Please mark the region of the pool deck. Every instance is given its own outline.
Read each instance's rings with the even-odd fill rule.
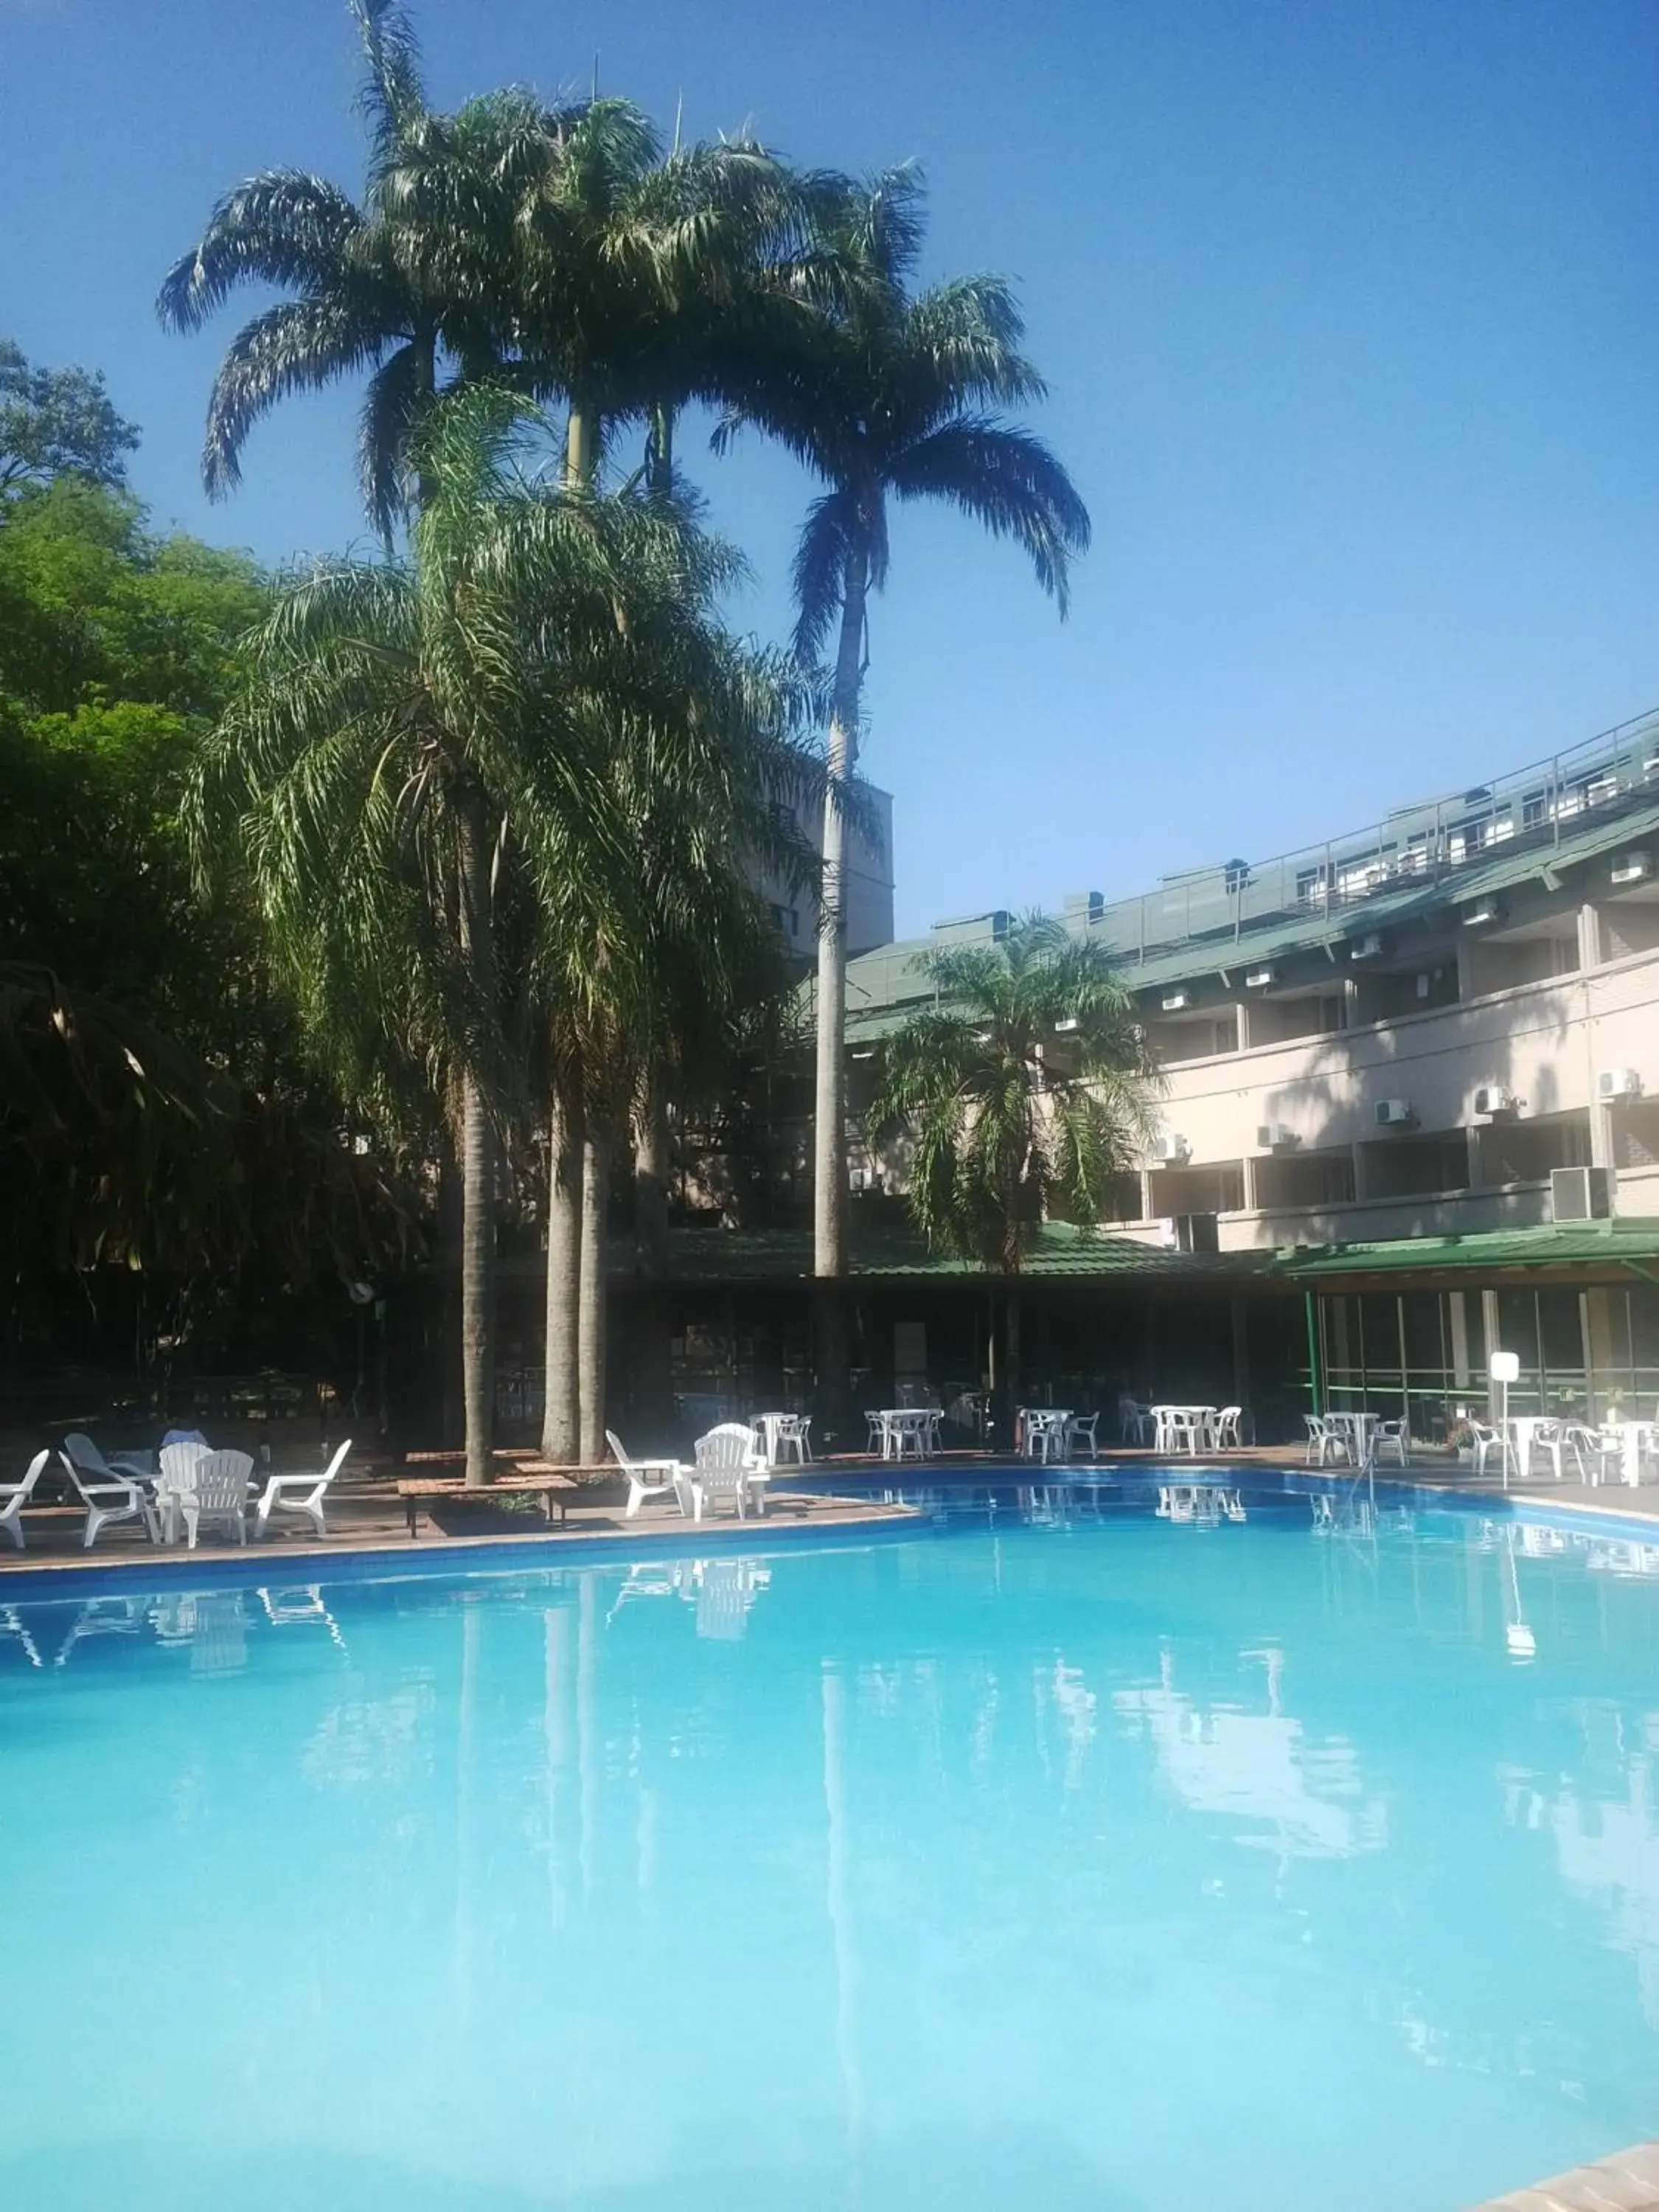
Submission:
[[[1474,2212],[1659,2212],[1659,2142],[1646,2142],[1609,2155],[1605,2159],[1488,2202]]]
[[[461,1558],[474,1550],[525,1547],[539,1554],[597,1545],[684,1543],[694,1532],[671,1499],[647,1499],[638,1516],[625,1519],[626,1486],[613,1468],[575,1471],[559,1499],[566,1510],[563,1527],[550,1527],[541,1514],[484,1506],[488,1523],[472,1532],[464,1526],[471,1505],[422,1500],[421,1534],[410,1540],[396,1483],[398,1474],[451,1472],[449,1462],[435,1455],[408,1466],[365,1461],[342,1477],[329,1497],[327,1538],[284,1530],[256,1545],[204,1540],[193,1555],[177,1546],[157,1549],[134,1522],[107,1527],[90,1553],[80,1545],[84,1509],[65,1503],[32,1508],[23,1518],[27,1547],[21,1554],[0,1540],[0,1584],[15,1573],[145,1572],[165,1562],[271,1559],[295,1568],[404,1553],[428,1564],[434,1552]],[[771,1545],[912,1518],[905,1507],[868,1498],[838,1497],[823,1486],[885,1478],[896,1486],[950,1487],[1008,1475],[1008,1455],[963,1450],[896,1464],[854,1455],[813,1462],[811,1492],[790,1489],[793,1468],[779,1470],[764,1518],[741,1522],[726,1514],[697,1525],[698,1535],[725,1547],[739,1535]],[[1495,1513],[1527,1507],[1652,1525],[1659,1533],[1659,1486],[1639,1488],[1534,1480],[1503,1486],[1439,1458],[1377,1472],[1378,1486],[1443,1492],[1462,1502],[1489,1501]],[[1253,1472],[1286,1469],[1318,1480],[1293,1448],[1260,1446],[1177,1463],[1197,1477],[1248,1479]],[[1147,1449],[1115,1449],[1065,1468],[1021,1465],[1032,1481],[1144,1475],[1173,1462]],[[543,1463],[523,1453],[503,1460],[499,1481],[509,1492],[514,1471],[549,1473]],[[1354,1481],[1354,1469],[1341,1468],[1322,1471],[1334,1487]],[[449,1526],[441,1528],[428,1516],[433,1503]]]

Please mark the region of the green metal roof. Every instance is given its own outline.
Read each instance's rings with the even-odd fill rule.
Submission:
[[[1274,1273],[1291,1284],[1314,1288],[1336,1279],[1384,1274],[1422,1277],[1561,1267],[1602,1272],[1617,1280],[1634,1275],[1659,1284],[1659,1218],[1636,1218],[1474,1233],[1461,1237],[1402,1238],[1389,1242],[1289,1249],[1276,1255]]]
[[[1507,837],[1484,853],[1432,877],[1402,879],[1329,909],[1316,902],[1282,910],[1244,924],[1155,945],[1116,948],[1123,973],[1136,988],[1151,989],[1308,951],[1333,951],[1356,937],[1413,921],[1532,883],[1542,884],[1659,831],[1659,793],[1650,799],[1585,815],[1571,823]],[[932,997],[932,987],[920,970],[921,957],[940,942],[933,937],[896,942],[848,962],[847,1031],[850,1042],[870,1042],[891,1031],[907,1015]]]
[[[1192,1255],[1060,1222],[1040,1227],[1024,1270],[1033,1279],[1133,1279],[1158,1282],[1197,1282],[1264,1278],[1270,1271],[1273,1255],[1267,1252]],[[812,1238],[806,1230],[755,1231],[683,1228],[670,1233],[668,1279],[682,1283],[737,1284],[809,1280],[812,1274]],[[985,1273],[976,1264],[930,1251],[921,1236],[902,1224],[854,1225],[849,1239],[849,1275],[855,1279],[977,1278]],[[612,1249],[612,1275],[626,1275],[634,1272],[634,1249],[618,1244]]]

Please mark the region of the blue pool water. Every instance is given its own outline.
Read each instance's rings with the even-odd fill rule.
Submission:
[[[1659,2129],[1659,1554],[1448,1516],[1389,1514],[1316,1532],[1306,1500],[1251,1501],[1243,1524],[1175,1525],[1078,1493],[1036,1492],[1036,1526],[1006,1493],[914,1540],[485,1574],[10,1605],[0,1580],[0,2204],[23,2211],[635,2212],[986,2212],[1028,2204],[1059,2212],[1448,2212]]]

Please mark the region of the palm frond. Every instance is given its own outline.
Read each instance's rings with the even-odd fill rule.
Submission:
[[[944,499],[980,521],[994,537],[1012,538],[1027,552],[1039,582],[1065,615],[1069,606],[1069,564],[1091,542],[1089,513],[1060,463],[1043,442],[1029,433],[991,418],[961,418],[933,430],[893,459],[888,478],[895,495],[903,500]]]
[[[164,326],[184,331],[198,330],[240,283],[258,283],[304,292],[321,292],[335,286],[363,234],[364,217],[347,195],[325,179],[299,170],[273,170],[252,177],[223,197],[214,207],[199,244],[172,266],[161,289],[155,307]]]

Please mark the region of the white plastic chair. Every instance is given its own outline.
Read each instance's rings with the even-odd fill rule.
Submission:
[[[706,1505],[722,1497],[732,1498],[739,1518],[744,1517],[750,1504],[763,1515],[765,1486],[769,1474],[762,1454],[756,1448],[751,1430],[744,1423],[723,1423],[696,1441],[696,1465],[690,1478],[695,1520],[702,1518]]]
[[[66,1449],[58,1455],[73,1486],[87,1509],[88,1516],[82,1536],[82,1548],[91,1550],[100,1532],[105,1526],[136,1519],[141,1521],[152,1543],[158,1539],[158,1525],[155,1509],[144,1484],[135,1475],[118,1472],[106,1465],[102,1476],[86,1470]]]
[[[1407,1419],[1401,1418],[1378,1421],[1375,1431],[1375,1459],[1379,1463],[1385,1450],[1391,1449],[1401,1469],[1407,1467],[1409,1441]]]
[[[1145,1445],[1149,1430],[1156,1431],[1156,1420],[1150,1410],[1142,1407],[1134,1397],[1124,1393],[1118,1400],[1118,1420],[1121,1442]]]
[[[95,1481],[105,1482],[112,1478],[148,1482],[153,1478],[154,1462],[148,1452],[118,1452],[107,1460],[94,1440],[83,1432],[68,1432],[62,1440],[61,1452],[72,1467]]]
[[[222,1450],[199,1455],[190,1469],[190,1487],[168,1492],[169,1504],[175,1504],[185,1520],[189,1550],[197,1548],[199,1528],[204,1522],[227,1528],[234,1533],[239,1543],[246,1544],[247,1498],[253,1462],[250,1454],[234,1450]]]
[[[1198,1455],[1201,1441],[1200,1425],[1197,1415],[1182,1409],[1165,1408],[1159,1416],[1157,1449],[1175,1456],[1184,1452],[1195,1458]]]
[[[1239,1404],[1222,1407],[1214,1418],[1212,1426],[1212,1440],[1215,1449],[1242,1449],[1241,1421],[1243,1409]]]
[[[16,1549],[21,1552],[26,1548],[21,1516],[52,1455],[49,1449],[41,1449],[32,1461],[20,1483],[0,1485],[0,1528],[3,1528]]]
[[[327,1535],[323,1504],[326,1493],[342,1468],[351,1446],[349,1437],[339,1445],[320,1475],[301,1473],[274,1474],[268,1478],[256,1510],[254,1533],[256,1540],[264,1539],[273,1512],[291,1513],[308,1518],[319,1539]]]
[[[1584,1424],[1571,1424],[1565,1429],[1564,1442],[1572,1450],[1582,1480],[1593,1486],[1615,1479],[1621,1452],[1621,1443],[1616,1432],[1593,1430]]]
[[[886,1425],[883,1413],[879,1411],[866,1409],[866,1416],[867,1427],[866,1452],[867,1456],[885,1456],[885,1444]]]
[[[626,1474],[630,1488],[623,1517],[636,1517],[645,1499],[674,1492],[684,1512],[686,1505],[683,1486],[684,1470],[681,1463],[673,1458],[636,1460],[630,1457],[614,1431],[605,1431],[606,1441],[617,1463]]]
[[[1098,1455],[1097,1431],[1100,1415],[1097,1413],[1087,1415],[1073,1415],[1066,1425],[1064,1455],[1068,1461],[1079,1442],[1086,1443],[1091,1461],[1097,1460]]]
[[[1487,1457],[1495,1450],[1499,1457],[1501,1470],[1506,1470],[1509,1460],[1509,1448],[1504,1437],[1500,1431],[1472,1420],[1469,1425],[1474,1455],[1474,1467],[1477,1475],[1485,1474]]]
[[[776,1464],[782,1464],[787,1454],[792,1452],[798,1464],[804,1467],[809,1461],[811,1417],[793,1413],[779,1416],[775,1425],[774,1451]]]

